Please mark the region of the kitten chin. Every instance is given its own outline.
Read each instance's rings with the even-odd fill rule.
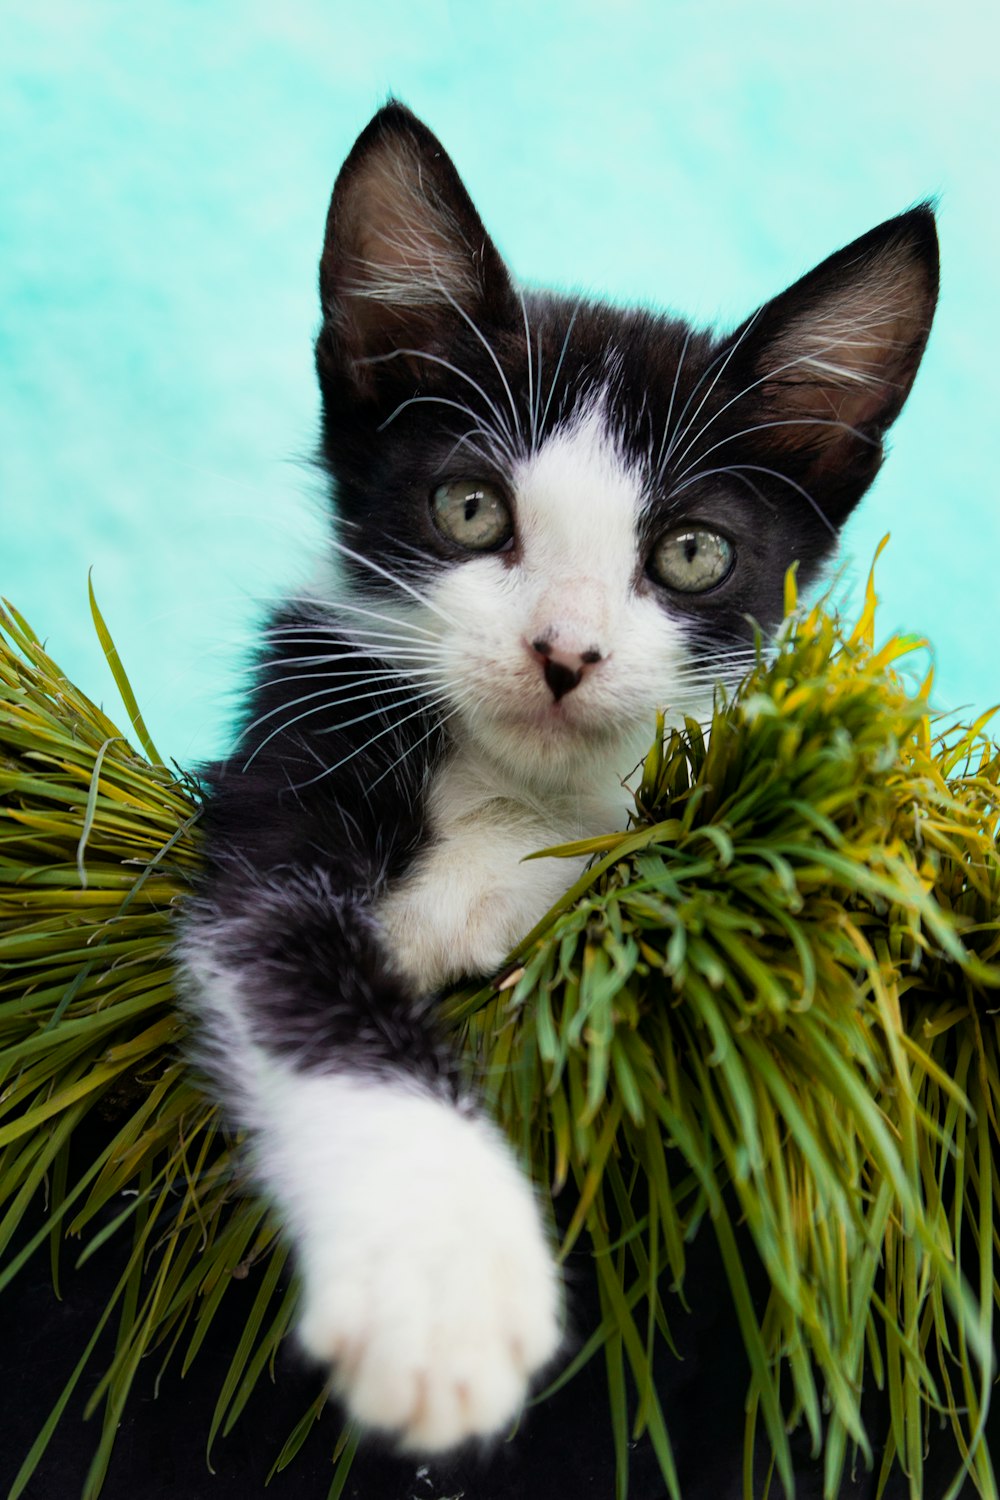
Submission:
[[[528,801],[534,796],[551,797],[586,794],[601,807],[600,826],[590,832],[609,832],[629,816],[633,804],[623,785],[648,751],[656,728],[655,712],[633,724],[619,723],[611,730],[553,722],[544,710],[478,722],[468,738],[469,752],[490,764],[498,781],[510,787],[512,794]]]

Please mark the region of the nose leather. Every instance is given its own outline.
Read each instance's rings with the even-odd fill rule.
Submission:
[[[549,657],[544,660],[543,670],[546,682],[557,702],[568,692],[577,687],[583,676],[583,668],[574,669],[553,657]]]
[[[538,638],[531,643],[533,651],[541,658],[545,680],[556,702],[578,686],[587,668],[601,660],[601,653],[595,649],[579,652],[560,650],[545,638]]]

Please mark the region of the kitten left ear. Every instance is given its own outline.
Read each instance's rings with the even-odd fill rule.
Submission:
[[[761,443],[816,484],[824,479],[838,491],[849,509],[873,477],[882,459],[882,436],[898,415],[911,388],[929,333],[938,292],[938,250],[933,211],[926,203],[879,226],[834,255],[756,313],[733,337],[734,360],[748,395],[764,413],[759,433]],[[830,517],[839,525],[844,513]]]
[[[513,294],[510,278],[451,160],[435,136],[404,106],[394,101],[379,111],[358,139],[337,178],[329,211],[320,269],[320,285],[324,322],[317,348],[319,360],[346,374],[363,395],[374,385],[373,363],[404,350],[441,350],[457,326],[496,322],[508,315]],[[400,353],[396,366],[413,358]]]

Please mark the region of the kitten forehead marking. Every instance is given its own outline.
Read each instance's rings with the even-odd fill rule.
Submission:
[[[581,650],[604,650],[615,598],[622,599],[630,588],[637,564],[637,528],[645,489],[641,475],[626,462],[607,419],[606,390],[580,410],[571,424],[561,426],[531,455],[517,464],[513,475],[518,536],[523,564],[536,594],[531,629]]]

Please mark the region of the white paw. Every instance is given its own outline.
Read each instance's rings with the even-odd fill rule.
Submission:
[[[501,1431],[519,1412],[531,1378],[552,1358],[559,1344],[559,1284],[532,1192],[495,1129],[483,1120],[460,1115],[452,1106],[396,1085],[357,1079],[307,1080],[336,1095],[335,1119],[315,1120],[315,1127],[330,1132],[315,1153],[311,1202],[296,1205],[305,1296],[298,1337],[310,1354],[332,1366],[334,1386],[352,1416],[364,1424],[394,1432],[403,1446],[418,1450],[438,1450]]]

